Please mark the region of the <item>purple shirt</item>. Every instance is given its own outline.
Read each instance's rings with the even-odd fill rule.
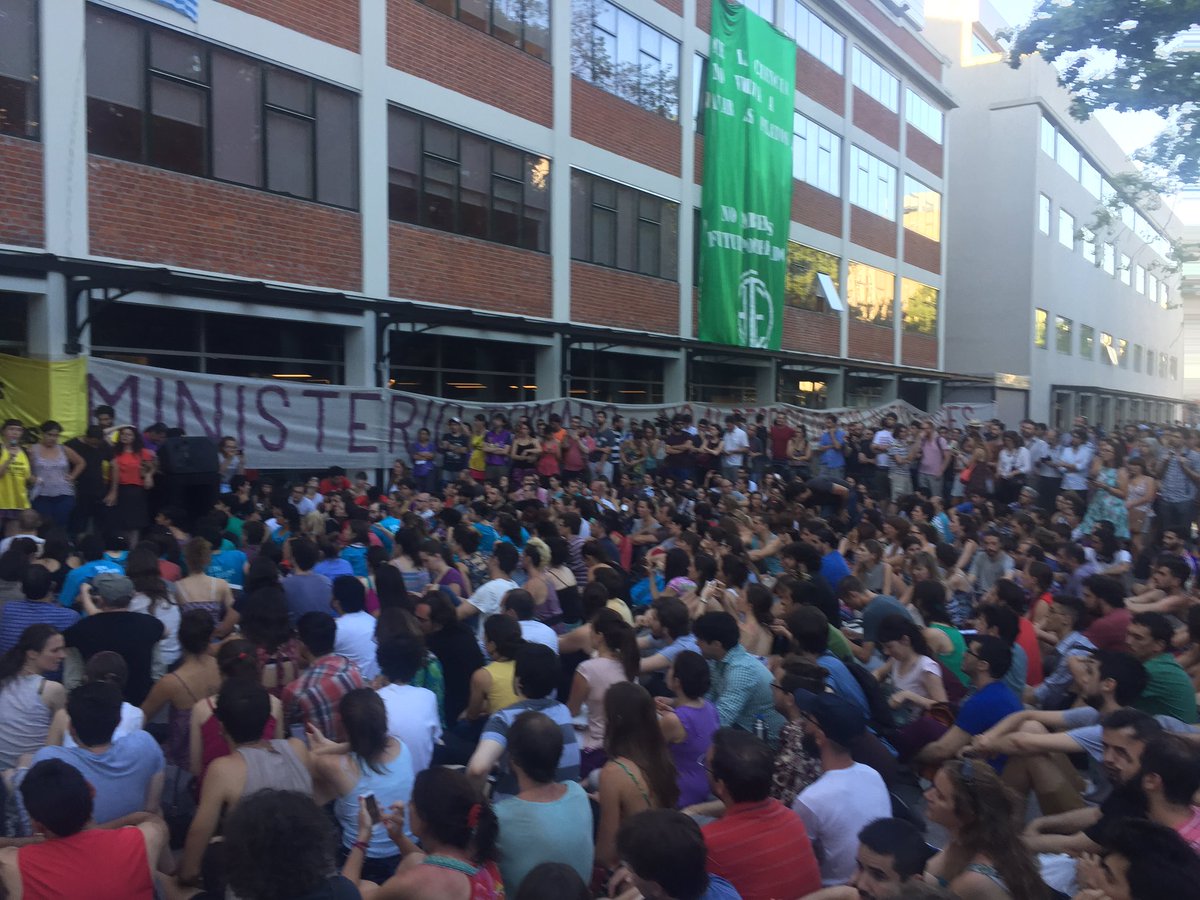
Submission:
[[[684,728],[686,736],[683,742],[669,745],[669,749],[675,761],[677,772],[677,781],[680,792],[678,806],[682,808],[707,800],[711,791],[707,774],[700,762],[711,743],[713,735],[721,725],[716,709],[711,702],[706,700],[702,709],[679,705],[675,712]]]
[[[512,433],[506,430],[496,431],[489,430],[485,434],[483,443],[499,446],[510,447],[512,442]],[[491,453],[487,453],[485,457],[485,464],[494,466],[503,465],[509,461],[506,455]]]

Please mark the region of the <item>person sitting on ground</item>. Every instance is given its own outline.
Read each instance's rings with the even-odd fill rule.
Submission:
[[[611,687],[621,682],[633,681],[637,678],[639,660],[635,631],[616,613],[606,608],[599,611],[591,624],[594,636],[593,647],[594,656],[582,662],[575,670],[567,705],[573,715],[579,715],[585,704],[587,708],[587,724],[581,737],[582,778],[601,767],[605,761],[606,706],[605,698]]]
[[[876,679],[885,683],[885,688],[890,687],[889,705],[894,709],[905,710],[910,721],[939,704],[948,701],[941,665],[934,659],[921,630],[908,615],[890,615],[881,622],[877,631],[878,641],[888,660],[873,673]]]
[[[131,612],[129,607],[135,592],[133,582],[124,575],[105,573],[96,576],[91,587],[83,585],[80,592],[81,604],[88,615],[63,632],[67,647],[76,650],[85,664],[95,653],[106,650],[117,652],[125,658],[129,668],[129,678],[124,691],[125,700],[140,707],[151,689],[154,648],[165,632],[162,622],[150,614]]]
[[[705,837],[694,819],[677,811],[659,809],[642,812],[628,819],[618,832],[618,850],[624,865],[613,878],[614,895],[618,900],[735,900],[742,896],[725,878],[709,871]]]
[[[1027,699],[1043,710],[1062,710],[1070,705],[1070,692],[1073,682],[1073,676],[1070,669],[1070,661],[1075,658],[1088,656],[1096,651],[1094,644],[1079,630],[1086,613],[1081,599],[1059,594],[1051,603],[1040,633],[1052,634],[1055,639],[1055,660],[1053,668],[1045,677],[1042,683],[1027,693]]]
[[[1181,735],[1164,733],[1148,743],[1143,751],[1137,781],[1146,802],[1147,817],[1152,821],[1172,828],[1188,843],[1192,850],[1200,854],[1200,806],[1193,805],[1193,800],[1200,788],[1200,753],[1196,744]]]
[[[846,627],[842,628],[843,633],[851,642],[851,647],[855,657],[861,662],[866,663],[872,660],[878,647],[877,629],[880,623],[890,614],[909,615],[908,611],[896,598],[875,594],[867,590],[856,576],[846,576],[839,585],[838,595],[844,603],[852,609],[860,612],[862,619],[862,631],[860,635]]]
[[[1155,612],[1141,612],[1133,615],[1126,632],[1126,642],[1130,654],[1142,663],[1147,675],[1147,685],[1133,705],[1147,713],[1171,716],[1189,724],[1197,723],[1197,699],[1191,680],[1171,652],[1174,629],[1170,621],[1164,614]]]
[[[337,706],[341,698],[351,690],[365,686],[363,678],[356,665],[348,657],[334,652],[336,636],[336,622],[330,614],[321,612],[309,612],[300,617],[297,628],[308,668],[294,681],[287,685],[281,696],[287,727],[296,734],[310,723],[336,741],[342,740],[344,736],[337,714]]]
[[[139,812],[159,813],[164,777],[164,756],[158,744],[146,731],[138,731],[114,742],[113,737],[121,718],[121,696],[119,688],[108,682],[95,681],[80,685],[68,695],[66,707],[70,720],[70,733],[77,747],[46,746],[33,755],[32,765],[51,758],[61,760],[80,770],[94,790],[94,813],[98,824],[110,823]]]
[[[79,613],[60,605],[52,594],[52,575],[44,566],[32,565],[26,569],[21,582],[22,599],[11,600],[0,605],[0,653],[6,653],[16,645],[26,628],[36,624],[49,624],[61,632],[79,620]]]
[[[510,591],[520,587],[511,577],[518,565],[521,556],[514,545],[503,542],[496,542],[488,561],[488,580],[473,593],[470,598],[460,602],[456,608],[457,617],[461,620],[475,619],[475,630],[477,638],[482,641],[484,625],[487,619],[501,612],[503,598]]]
[[[1083,890],[1076,896],[1076,900],[1159,900],[1192,895],[1200,881],[1200,856],[1171,828],[1139,818],[1124,818],[1114,822],[1104,833],[1099,855],[1086,856],[1079,864],[1078,881]]]
[[[746,732],[724,727],[715,734],[706,761],[713,793],[726,805],[724,816],[702,828],[708,851],[708,871],[727,879],[745,900],[766,900],[777,897],[800,897],[821,887],[821,874],[807,831],[801,819],[769,795],[772,786],[773,756],[769,746]]]
[[[856,870],[847,885],[825,888],[806,896],[801,900],[895,900],[904,886],[920,883],[931,851],[921,831],[907,821],[896,818],[879,818],[866,825],[857,835]]]
[[[123,657],[112,651],[102,651],[91,658],[85,668],[83,683],[96,682],[108,682],[123,692],[128,676],[128,669]],[[121,706],[120,721],[113,735],[113,742],[127,735],[142,730],[145,720],[141,709],[123,700]],[[78,746],[70,734],[70,719],[65,706],[55,712],[46,744],[73,747]]]
[[[1126,649],[1126,632],[1133,614],[1125,605],[1125,588],[1118,579],[1103,575],[1090,575],[1082,580],[1080,596],[1092,617],[1092,622],[1084,633],[1098,649],[1121,652]]]
[[[377,651],[378,662],[385,683],[376,690],[386,709],[386,732],[404,744],[411,752],[414,775],[429,767],[436,746],[443,736],[436,695],[427,688],[419,687],[412,683],[424,660],[424,648],[419,638],[409,635],[397,635],[382,642]]]
[[[61,669],[65,652],[64,638],[51,624],[35,624],[26,628],[15,645],[0,658],[0,719],[4,724],[0,731],[0,772],[16,767],[23,756],[37,751],[46,744],[55,714],[65,706],[66,694],[61,684],[47,678]]]
[[[333,580],[334,607],[340,613],[335,621],[336,629],[334,652],[350,659],[358,668],[364,680],[373,681],[379,673],[376,657],[376,646],[375,631],[378,620],[365,610],[366,590],[360,579],[351,575],[342,575]]]
[[[495,811],[500,827],[498,846],[501,871],[507,893],[518,891],[529,873],[539,864],[555,862],[568,864],[585,880],[591,880],[594,849],[592,810],[586,793],[578,782],[557,783],[555,778],[563,743],[562,730],[553,720],[541,713],[529,711],[516,717],[508,736],[509,765],[517,779],[519,794],[496,803]]]
[[[36,833],[45,837],[43,841],[18,848],[10,847],[0,850],[0,879],[9,898],[87,897],[91,900],[152,900],[156,895],[156,863],[168,842],[166,825],[158,817],[144,816],[135,824],[111,829],[88,827],[94,820],[93,787],[78,769],[59,759],[45,759],[32,766],[20,784],[20,796]]]
[[[462,718],[469,722],[484,718],[517,702],[518,697],[514,684],[515,657],[527,644],[522,635],[519,622],[513,617],[500,615],[489,618],[484,626],[485,645],[490,662],[474,672],[471,678],[471,696]]]
[[[1049,897],[1048,889],[1041,879],[1033,857],[1023,845],[1017,832],[1016,801],[994,770],[977,760],[950,760],[941,766],[925,794],[928,805],[927,818],[948,830],[949,842],[927,863],[926,876],[968,900],[1042,900]]]
[[[561,782],[579,779],[580,749],[570,711],[553,697],[559,678],[558,658],[547,648],[539,644],[526,644],[515,654],[514,679],[519,701],[492,714],[483,728],[480,740],[467,765],[467,774],[474,783],[481,786],[496,766],[500,766],[492,796],[497,800],[518,794],[519,788],[515,776],[508,767],[505,758],[508,732],[517,716],[528,710],[543,712],[562,729],[564,741],[555,780]]]
[[[675,763],[680,809],[705,801],[710,795],[708,780],[701,761],[705,758],[713,736],[720,726],[719,716],[714,705],[705,698],[710,686],[710,671],[702,656],[693,651],[683,651],[675,657],[666,679],[666,685],[674,693],[674,702],[662,697],[656,699],[659,725]]]
[[[313,571],[320,559],[320,552],[316,544],[307,537],[291,537],[285,545],[285,554],[292,564],[292,571],[281,583],[288,607],[290,619],[293,625],[298,625],[300,618],[310,612],[329,614],[333,612],[332,603],[333,599],[332,584],[329,578]]]
[[[851,704],[831,694],[814,694],[797,691],[797,702],[806,716],[804,727],[805,740],[821,761],[823,774],[795,797],[792,807],[804,823],[820,865],[823,885],[839,885],[847,882],[855,870],[856,848],[854,837],[867,823],[890,815],[892,807],[888,790],[881,776],[872,768],[854,761],[850,749],[866,732],[866,719]]]
[[[157,682],[142,705],[142,713],[146,722],[153,722],[163,708],[167,707],[167,737],[164,747],[167,761],[183,770],[188,768],[190,755],[190,721],[193,708],[202,698],[212,695],[219,689],[221,678],[217,661],[209,651],[214,628],[211,616],[202,610],[190,609],[183,614],[179,629],[179,639],[183,654],[181,664]]]
[[[1012,655],[1012,660],[1003,682],[1016,697],[1022,697],[1026,688],[1028,665],[1028,658],[1023,647],[1016,640],[1019,633],[1018,616],[1008,607],[985,603],[979,609],[976,625],[978,633],[998,637],[1007,645]]]
[[[695,619],[693,629],[700,652],[710,662],[712,685],[708,697],[716,706],[722,726],[737,727],[751,733],[758,721],[762,722],[769,740],[775,741],[784,721],[773,705],[771,672],[740,645],[740,632],[736,618],[727,612],[708,612]]]
[[[680,653],[686,651],[698,652],[695,638],[691,632],[691,620],[685,603],[676,596],[665,595],[656,598],[646,616],[646,623],[655,641],[666,641],[665,645],[642,657],[639,668],[641,674],[645,675],[666,670]],[[652,645],[646,644],[646,650]]]
[[[506,593],[502,601],[502,612],[518,620],[522,636],[525,641],[544,644],[557,654],[559,651],[558,636],[552,628],[534,618],[535,604],[532,595],[524,589],[517,589]]]

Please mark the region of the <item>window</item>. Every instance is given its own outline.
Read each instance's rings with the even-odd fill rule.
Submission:
[[[1155,275],[1147,274],[1147,297],[1152,303],[1157,301],[1158,289],[1158,281]]]
[[[787,250],[786,303],[792,307],[820,312],[827,311],[828,305],[818,285],[818,276],[824,274],[832,280],[834,287],[840,289],[839,268],[841,259],[836,255],[794,242],[789,242]]]
[[[1035,347],[1043,349],[1047,348],[1048,344],[1048,311],[1038,308],[1035,311],[1035,332],[1034,337]]]
[[[1126,285],[1131,285],[1131,261],[1129,256],[1122,252],[1119,257],[1119,270],[1120,280]]]
[[[1087,159],[1081,159],[1080,168],[1080,181],[1084,188],[1096,199],[1100,199],[1102,191],[1101,185],[1102,181],[1101,175],[1097,169],[1089,163]]]
[[[1104,271],[1111,276],[1115,273],[1115,247],[1112,243],[1107,243],[1102,246],[1102,262]]]
[[[38,4],[37,0],[0,0],[0,134],[37,139],[39,135]]]
[[[1178,357],[1174,356],[1170,356],[1170,377],[1172,381],[1178,380],[1179,368],[1178,361]]]
[[[793,171],[794,178],[835,196],[840,196],[840,137],[797,112],[794,115]]]
[[[851,203],[894,222],[896,216],[895,203],[896,177],[897,169],[856,146],[852,146],[850,153],[850,199]]]
[[[982,36],[976,33],[972,33],[972,43],[971,54],[975,57],[991,56],[994,52],[988,45]]]
[[[1072,351],[1072,320],[1061,316],[1055,316],[1056,332],[1056,348],[1059,353],[1070,354]]]
[[[574,0],[574,26],[572,34],[572,73],[615,95],[671,120],[678,116],[678,95],[679,43],[607,0]]]
[[[572,170],[572,255],[574,259],[670,280],[677,279],[678,204],[577,170]]]
[[[938,144],[942,144],[943,132],[943,115],[942,111],[909,88],[905,90],[905,107],[906,121]]]
[[[1129,362],[1129,352],[1128,354],[1129,342],[1125,339],[1117,339],[1118,351],[1117,349],[1119,365],[1122,368],[1128,368]]]
[[[497,403],[533,400],[536,392],[536,346],[529,343],[498,341],[411,332],[399,329],[389,331],[389,386],[404,391],[479,403]]]
[[[905,193],[903,211],[903,223],[904,227],[933,241],[940,241],[940,218],[941,194],[906,174],[904,181]]]
[[[901,285],[902,289],[901,307],[903,327],[906,332],[935,336],[937,331],[939,293],[937,289],[910,279],[904,278]]]
[[[774,23],[774,0],[740,0],[741,4],[749,10],[753,11],[769,23]]]
[[[395,107],[389,109],[389,219],[543,252],[549,251],[549,160]]]
[[[692,75],[693,103],[692,111],[697,133],[703,133],[705,100],[705,91],[708,61],[703,55],[697,52],[694,56],[693,71]]]
[[[1096,237],[1094,232],[1086,226],[1081,226],[1081,233],[1082,237],[1081,242],[1082,253],[1085,259],[1090,263],[1095,265],[1097,260],[1096,251]]]
[[[466,24],[540,59],[549,59],[549,2],[528,2],[524,0],[419,0],[431,8],[451,16]]]
[[[1039,230],[1045,235],[1049,236],[1051,227],[1051,203],[1050,198],[1043,194],[1039,194]]]
[[[848,269],[847,305],[852,316],[859,321],[882,325],[891,325],[895,295],[895,274],[858,262],[850,261]]]
[[[1133,371],[1137,372],[1141,372],[1143,359],[1143,347],[1139,344],[1135,344],[1133,354]]]
[[[1055,156],[1056,142],[1056,130],[1052,122],[1043,115],[1040,120],[1040,144],[1042,151],[1053,158]]]
[[[1074,250],[1075,235],[1074,232],[1074,217],[1065,211],[1060,209],[1058,217],[1058,240],[1061,245],[1069,250]]]
[[[1090,360],[1094,358],[1095,331],[1092,326],[1084,325],[1080,325],[1080,335],[1079,350],[1080,356]]]
[[[349,208],[357,208],[357,96],[317,80],[89,5],[87,26],[88,152]]]
[[[1135,267],[1134,287],[1138,294],[1145,294],[1146,286],[1146,269],[1138,263]]]
[[[1112,335],[1101,331],[1100,336],[1100,363],[1108,365],[1116,365],[1118,361],[1117,351],[1115,347]]]
[[[1153,376],[1155,372],[1155,353],[1152,349],[1147,348],[1145,357],[1146,363],[1146,368],[1145,370],[1147,375]]]
[[[796,0],[785,2],[783,30],[795,37],[796,45],[841,75],[844,71],[844,37],[811,11],[806,5]]]
[[[892,112],[899,112],[898,98],[899,80],[856,46],[852,52],[852,78],[853,84]]]
[[[1060,166],[1074,179],[1078,180],[1080,176],[1080,153],[1071,143],[1061,131],[1057,134],[1056,153],[1056,159]]]
[[[1168,354],[1161,352],[1158,356],[1158,374],[1160,378],[1166,378],[1168,374]]]
[[[606,403],[661,403],[663,398],[664,378],[664,365],[661,357],[639,354],[614,353],[610,350],[573,347],[570,356],[570,397]]]

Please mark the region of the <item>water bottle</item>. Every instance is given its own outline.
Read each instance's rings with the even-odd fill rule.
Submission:
[[[762,741],[766,742],[768,737],[766,724],[763,716],[759,713],[756,717],[753,727],[753,733],[755,737]]]

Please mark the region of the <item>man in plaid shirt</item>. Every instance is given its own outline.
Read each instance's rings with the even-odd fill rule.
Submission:
[[[310,612],[301,616],[296,627],[310,666],[297,678],[285,687],[281,699],[288,728],[302,730],[310,723],[332,740],[342,742],[345,738],[338,709],[341,698],[349,691],[366,686],[364,680],[357,666],[347,656],[333,653],[336,631],[335,620],[328,613]]]

